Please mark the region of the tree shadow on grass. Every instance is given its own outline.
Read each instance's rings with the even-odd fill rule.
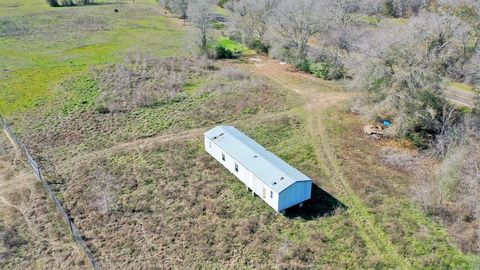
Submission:
[[[312,186],[311,199],[304,202],[302,207],[299,207],[299,205],[294,206],[290,208],[286,209],[285,216],[291,219],[295,218],[300,217],[307,220],[311,220],[319,218],[326,215],[332,215],[337,208],[343,209],[347,209],[348,207],[340,201],[313,183]]]

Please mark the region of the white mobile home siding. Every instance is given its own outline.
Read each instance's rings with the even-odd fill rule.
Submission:
[[[236,160],[228,153],[222,149],[211,140],[205,136],[205,148],[208,153],[212,156],[233,174],[257,195],[263,199],[266,203],[277,211],[282,211],[278,209],[278,194],[263,183],[250,171],[242,164]],[[235,170],[235,163],[237,163],[239,171],[237,173]],[[225,161],[223,161],[222,156],[222,152],[225,157]],[[265,188],[265,197],[263,197],[263,191]]]
[[[235,128],[230,126],[218,126],[206,132],[204,137],[205,147],[206,151],[225,167],[257,195],[261,198],[276,211],[280,211],[309,199],[311,195],[311,188],[312,180],[270,152],[241,132]]]

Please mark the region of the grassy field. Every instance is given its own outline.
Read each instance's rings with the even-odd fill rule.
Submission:
[[[0,63],[1,73],[0,112],[15,120],[14,127],[44,166],[44,171],[59,197],[74,219],[103,269],[146,269],[161,266],[174,268],[237,269],[476,269],[479,256],[462,253],[439,223],[424,214],[409,196],[413,175],[407,171],[388,166],[379,155],[384,149],[399,146],[385,141],[370,141],[360,131],[364,120],[347,112],[342,105],[349,96],[336,84],[289,71],[284,66],[267,61],[257,64],[234,62],[186,62],[190,69],[175,69],[178,78],[167,72],[168,80],[176,80],[174,98],[121,110],[102,111],[98,109],[101,98],[117,80],[124,83],[123,73],[134,82],[147,62],[134,63],[124,57],[130,54],[164,57],[184,55],[184,27],[164,16],[154,3],[114,4],[103,2],[93,6],[51,9],[40,1],[29,0],[17,5],[15,1],[0,0]],[[258,198],[251,196],[240,182],[202,150],[202,132],[220,123],[234,125],[278,155],[314,179],[313,197],[303,209],[291,208],[285,215],[278,215]],[[28,265],[30,256],[8,257],[7,265]],[[163,85],[162,78],[153,78],[154,85]],[[142,84],[133,84],[132,89],[149,87]],[[72,258],[70,266],[82,265]],[[236,69],[245,66],[251,74]],[[56,253],[50,252],[44,255],[48,259]],[[64,253],[75,252],[64,246]]]
[[[49,8],[43,0],[30,0],[16,4],[18,1],[1,2],[2,10],[9,10],[0,15],[0,68],[2,72],[0,84],[0,113],[8,115],[18,112],[24,112],[33,108],[40,108],[45,111],[51,110],[57,99],[61,102],[63,97],[70,95],[58,85],[69,79],[85,73],[90,66],[101,65],[118,61],[130,53],[142,53],[161,56],[175,56],[183,53],[183,32],[165,17],[158,16],[161,12],[155,5],[138,3],[134,5],[99,3],[93,6]],[[118,13],[114,13],[114,8],[120,9]]]

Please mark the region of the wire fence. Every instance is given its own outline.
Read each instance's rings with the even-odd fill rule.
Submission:
[[[74,239],[80,247],[89,261],[94,270],[100,269],[100,267],[95,260],[91,251],[83,238],[79,229],[74,223],[60,202],[56,197],[53,191],[47,181],[45,181],[40,169],[37,163],[33,158],[23,143],[19,140],[10,127],[5,119],[0,115],[0,126],[15,145],[26,159],[36,177],[39,182],[41,182],[45,190],[52,200],[58,212],[63,219],[67,224],[72,235]]]

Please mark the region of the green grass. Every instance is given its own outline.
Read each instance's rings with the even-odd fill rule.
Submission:
[[[361,131],[361,121],[356,117],[344,112],[339,114],[339,108],[333,108],[324,116],[327,134],[336,154],[331,162],[344,180],[346,186],[338,186],[336,182],[325,181],[326,185],[337,191],[341,200],[350,207],[348,211],[359,224],[367,223],[366,231],[375,232],[375,236],[371,233],[362,236],[368,247],[374,250],[380,248],[384,262],[394,268],[433,269],[471,269],[478,257],[464,254],[454,244],[443,227],[422,212],[418,205],[414,204],[409,196],[409,189],[411,181],[408,173],[388,167],[378,157],[377,150],[382,146],[365,138]],[[398,254],[397,258],[388,256],[387,251]],[[403,261],[404,265],[398,264]]]
[[[91,66],[102,65],[119,61],[126,55],[130,53],[142,53],[164,57],[178,55],[183,53],[182,48],[184,33],[165,17],[158,16],[154,6],[138,4],[133,5],[125,4],[119,5],[120,13],[113,13],[113,5],[108,4],[80,7],[65,7],[54,9],[45,6],[43,1],[29,1],[11,9],[19,11],[2,14],[0,19],[15,22],[19,29],[31,29],[26,33],[20,33],[20,35],[0,37],[0,68],[2,72],[0,86],[0,113],[7,115],[23,112],[36,107],[41,107],[47,110],[51,110],[52,101],[64,94],[56,86],[62,82],[84,73]],[[24,15],[23,11],[30,12],[28,16]],[[43,8],[35,10],[38,5]]]
[[[241,44],[237,42],[226,37],[223,37],[218,39],[217,44],[233,52],[239,51],[242,53],[248,52],[249,50],[248,48]]]
[[[384,18],[383,21],[388,24],[391,25],[395,26],[396,25],[404,25],[408,23],[409,23],[409,19],[403,18]]]
[[[464,83],[454,82],[449,82],[449,84],[448,85],[454,89],[460,91],[470,94],[476,94],[476,93],[473,87],[470,85]]]
[[[179,268],[265,268],[360,269],[472,269],[476,256],[463,254],[436,221],[424,214],[408,195],[409,184],[413,176],[383,164],[377,155],[378,142],[367,140],[361,132],[361,119],[335,107],[319,116],[324,120],[324,149],[318,149],[308,131],[307,118],[294,97],[276,89],[265,89],[259,81],[250,86],[248,78],[241,82],[208,75],[188,79],[183,86],[184,98],[156,106],[137,108],[127,113],[98,114],[94,110],[99,88],[89,69],[120,62],[128,53],[145,53],[163,57],[182,54],[184,30],[157,14],[150,4],[119,4],[120,14],[113,14],[111,5],[50,9],[41,1],[28,0],[16,7],[8,7],[9,12],[0,11],[1,19],[12,21],[16,35],[0,37],[0,67],[2,71],[0,86],[0,112],[17,116],[22,137],[30,144],[39,149],[37,154],[54,162],[60,176],[56,190],[88,239],[96,256],[104,268],[153,268],[161,264]],[[65,160],[137,139],[210,127],[221,123],[232,124],[314,179],[316,184],[347,205],[347,209],[326,215],[286,217],[277,214],[258,198],[251,196],[240,182],[203,151],[200,134],[187,140],[160,143],[151,149],[144,149],[141,144],[132,151],[96,154],[65,167]],[[217,42],[228,49],[248,52],[247,48],[227,38],[222,38]],[[100,211],[97,205],[105,192],[112,195],[107,213]],[[315,207],[322,208],[328,200],[322,197]],[[249,86],[236,91],[228,87],[248,84]],[[14,1],[6,0],[1,5],[14,5]],[[27,111],[35,117],[22,117]]]
[[[214,7],[214,11],[220,15],[227,17],[230,15],[230,11],[217,5]]]
[[[360,17],[360,21],[361,21],[370,25],[371,25],[375,26],[379,24],[381,20],[380,19],[380,18],[373,16],[369,16],[365,15]]]
[[[2,0],[0,3],[0,16],[13,15],[23,14],[36,13],[40,11],[45,11],[51,9],[46,3],[45,1],[37,0],[24,0],[20,1],[14,0]]]

